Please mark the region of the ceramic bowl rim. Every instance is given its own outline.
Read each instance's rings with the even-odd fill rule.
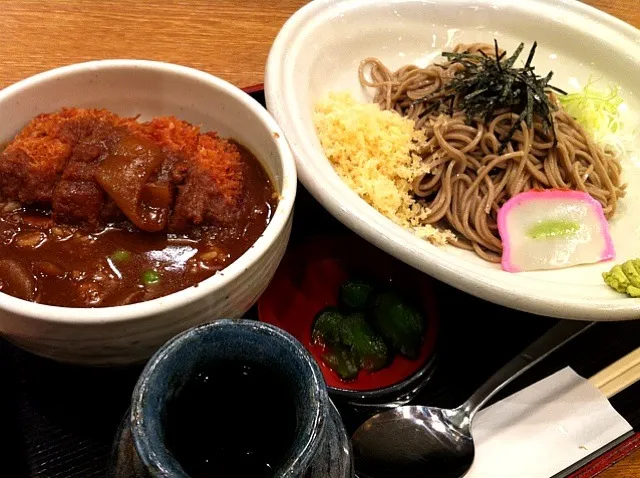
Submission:
[[[202,299],[214,291],[226,288],[270,251],[278,241],[282,241],[282,233],[293,211],[297,185],[297,173],[294,159],[283,132],[273,118],[259,102],[239,88],[218,77],[190,67],[159,61],[128,59],[112,59],[91,61],[73,64],[42,72],[24,79],[5,88],[0,91],[0,101],[5,101],[27,89],[33,88],[42,83],[74,76],[81,73],[117,70],[131,71],[136,69],[152,72],[159,75],[175,75],[206,84],[211,90],[217,90],[249,110],[251,119],[269,131],[278,153],[278,159],[282,168],[283,185],[279,192],[280,200],[271,220],[261,235],[245,253],[219,273],[197,284],[164,297],[134,304],[97,308],[75,308],[38,304],[0,293],[0,309],[30,319],[46,322],[76,325],[90,325],[139,320],[162,313],[166,313]]]
[[[148,401],[147,396],[157,374],[162,374],[163,366],[180,355],[181,350],[199,335],[211,333],[214,331],[237,328],[245,328],[250,332],[264,335],[287,344],[308,370],[310,379],[314,391],[309,423],[298,437],[304,442],[297,457],[289,465],[285,472],[278,475],[278,478],[292,478],[309,467],[317,450],[321,444],[328,417],[331,402],[319,367],[304,346],[289,333],[275,326],[255,320],[245,319],[220,319],[215,321],[193,327],[173,337],[148,361],[134,389],[129,418],[133,442],[139,457],[146,467],[165,474],[160,476],[180,476],[173,473],[184,472],[177,460],[162,446],[158,450],[150,444],[145,431],[150,425],[145,408]]]

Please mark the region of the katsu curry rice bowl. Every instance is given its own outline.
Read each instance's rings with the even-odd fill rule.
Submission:
[[[103,365],[132,363],[147,359],[166,340],[191,326],[221,318],[241,317],[255,302],[273,276],[288,243],[296,188],[295,165],[281,130],[261,105],[236,87],[204,72],[165,63],[131,60],[110,60],[78,64],[49,71],[19,82],[0,92],[0,301],[0,335],[30,352],[65,362]]]

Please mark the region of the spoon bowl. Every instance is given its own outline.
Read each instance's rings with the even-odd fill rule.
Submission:
[[[471,468],[475,455],[475,448],[470,426],[478,410],[492,397],[509,383],[562,345],[594,325],[595,322],[561,321],[491,377],[462,405],[452,410],[426,406],[404,406],[375,415],[358,428],[352,438],[356,471],[361,478],[389,478],[393,477],[414,478],[431,476],[441,478],[458,478],[464,476]]]
[[[465,411],[461,409],[450,410],[433,407],[403,406],[375,416],[358,429],[353,437],[359,476],[370,478],[400,476],[407,478],[425,476],[425,470],[440,478],[459,478],[471,467],[475,453],[474,444],[470,434],[469,423]],[[358,460],[358,456],[367,458]]]

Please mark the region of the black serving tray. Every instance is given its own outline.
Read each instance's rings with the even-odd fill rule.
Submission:
[[[133,388],[143,365],[113,369],[100,369],[63,365],[31,355],[0,339],[0,478],[84,478],[103,477],[118,424],[128,406]],[[438,349],[438,364],[433,378],[415,402],[453,408],[464,401],[486,378],[554,324],[556,320],[532,315],[497,306],[458,291],[442,283],[437,283],[441,322]],[[504,390],[495,400],[505,397],[569,365],[583,377],[589,377],[636,348],[640,343],[640,321],[599,323],[525,374]],[[309,236],[329,232],[349,232],[333,218],[300,185],[291,240],[292,246]],[[636,431],[640,430],[640,382],[611,399],[614,408],[629,421]],[[358,421],[343,409],[348,428],[356,426]],[[262,90],[251,94],[264,104]],[[247,316],[257,319],[255,308]]]

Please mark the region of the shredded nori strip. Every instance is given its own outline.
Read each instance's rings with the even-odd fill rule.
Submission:
[[[555,146],[557,142],[552,113],[558,108],[548,97],[549,90],[565,95],[564,91],[549,84],[553,75],[553,71],[542,77],[536,74],[532,65],[538,42],[533,43],[523,68],[513,67],[524,48],[524,42],[506,59],[506,52],[499,54],[498,42],[494,39],[495,49],[495,57],[482,53],[478,54],[445,52],[441,55],[451,63],[464,65],[464,69],[456,73],[454,78],[447,84],[431,95],[415,100],[413,104],[430,103],[426,110],[430,112],[441,107],[451,116],[453,112],[453,104],[457,101],[457,107],[466,113],[467,122],[478,120],[489,122],[496,111],[507,109],[519,116],[505,137],[500,138],[501,146],[499,153],[503,151],[523,121],[530,129],[536,116],[541,120],[545,134],[551,132]]]

